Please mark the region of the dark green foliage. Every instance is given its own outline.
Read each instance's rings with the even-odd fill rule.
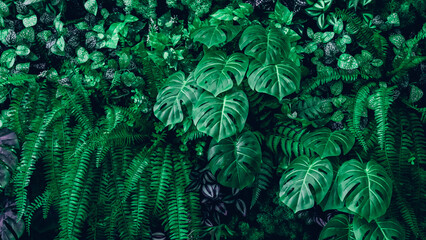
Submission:
[[[426,46],[425,4],[421,1],[394,0],[387,2],[363,0],[252,1],[124,0],[45,1],[41,0],[12,1],[0,0],[0,127],[6,127],[16,134],[18,141],[0,148],[1,199],[13,199],[6,210],[14,212],[6,222],[20,234],[19,228],[25,222],[27,234],[31,239],[174,239],[353,239],[425,239],[425,181],[426,147],[424,98]]]

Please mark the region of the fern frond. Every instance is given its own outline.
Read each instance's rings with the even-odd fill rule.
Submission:
[[[47,189],[39,196],[35,198],[34,202],[30,205],[28,207],[24,215],[25,217],[26,229],[29,234],[30,232],[31,220],[36,210],[37,210],[41,207],[43,207],[43,218],[47,218],[47,212],[50,206],[51,200],[51,192]]]
[[[367,146],[366,141],[362,133],[361,124],[361,118],[366,110],[367,104],[367,100],[369,96],[371,91],[371,87],[375,85],[374,83],[370,83],[370,84],[365,85],[359,89],[356,95],[355,100],[352,119],[352,123],[349,128],[350,130],[358,140],[366,152],[368,150]]]
[[[36,79],[38,79],[38,77],[39,76],[30,74],[22,73],[16,73],[18,74],[9,75],[5,77],[1,76],[0,87],[2,87],[8,85],[21,86],[26,83],[28,82],[33,83],[35,83]]]
[[[27,202],[27,191],[26,187],[29,185],[29,181],[33,171],[35,167],[36,162],[42,154],[43,147],[44,142],[48,129],[58,117],[62,109],[61,105],[57,107],[51,111],[47,112],[43,117],[38,117],[30,124],[33,128],[33,132],[28,135],[26,140],[23,145],[22,149],[21,160],[17,169],[16,175],[14,179],[16,185],[15,189],[17,206],[18,210],[18,217],[21,218],[25,211],[26,206]]]
[[[264,190],[269,189],[272,178],[273,178],[274,168],[273,158],[271,153],[266,151],[262,153],[262,164],[258,174],[253,184],[252,183],[253,191],[251,201],[250,209],[254,206],[258,199],[262,190]]]
[[[173,169],[172,160],[173,156],[172,153],[173,149],[172,149],[171,145],[167,145],[164,149],[160,148],[155,151],[151,158],[152,165],[153,165],[152,169],[151,182],[151,190],[153,193],[153,199],[155,203],[155,213],[160,213],[166,201],[166,195],[169,190],[169,186],[172,180]]]
[[[273,153],[277,153],[278,151],[282,151],[287,157],[291,159],[302,155],[306,155],[311,156],[313,152],[309,149],[304,147],[302,140],[301,142],[302,137],[308,133],[307,128],[301,128],[297,126],[293,125],[281,125],[276,128],[272,134],[268,137],[267,146]]]
[[[382,149],[384,148],[385,134],[387,127],[388,111],[393,101],[392,94],[393,96],[393,90],[395,87],[388,88],[385,83],[381,83],[380,88],[376,89],[375,93],[369,101],[369,105],[374,109],[375,113],[375,117],[377,124],[377,130],[379,143]]]

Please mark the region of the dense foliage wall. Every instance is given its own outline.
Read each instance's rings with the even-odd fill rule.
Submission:
[[[411,0],[277,0],[234,1],[146,0],[0,0],[0,239],[305,239],[426,239],[425,224],[426,107],[423,94],[426,83],[426,2]]]

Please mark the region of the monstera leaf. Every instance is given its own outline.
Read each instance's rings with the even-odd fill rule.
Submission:
[[[356,239],[372,239],[377,240],[400,239],[405,239],[404,229],[397,221],[392,219],[388,219],[381,217],[369,223],[363,219],[359,217],[355,217],[353,222],[353,226],[354,232]]]
[[[161,90],[157,96],[157,101],[154,106],[154,115],[160,120],[167,126],[182,122],[183,118],[182,104],[184,104],[189,111],[192,109],[192,105],[196,98],[195,80],[192,75],[186,78],[183,72],[177,72],[169,77],[168,81],[165,87]]]
[[[292,162],[287,171],[282,177],[280,181],[280,200],[295,212],[308,209],[313,207],[315,203],[320,203],[326,195],[333,181],[333,169],[331,164],[327,159],[311,158],[303,155],[297,158]]]
[[[372,219],[376,219],[384,214],[389,206],[392,194],[392,181],[383,167],[374,161],[370,161],[367,163],[362,163],[359,161],[353,159],[344,163],[339,169],[337,174],[338,194],[341,200],[345,202],[347,208],[352,211],[358,214],[370,222]]]
[[[338,240],[350,240],[355,239],[353,234],[352,229],[348,216],[343,214],[339,214],[330,219],[329,221],[326,225],[321,232],[319,239],[320,240],[326,240],[324,239],[331,240],[329,239]]]
[[[215,174],[219,172],[217,176],[217,181],[224,186],[235,188],[242,189],[252,184],[255,179],[255,176],[259,170],[261,165],[262,157],[260,145],[255,135],[252,132],[248,131],[241,134],[236,141],[230,138],[224,139],[219,142],[212,140],[212,143],[208,151],[209,166],[211,171]]]
[[[231,41],[236,35],[240,32],[241,28],[240,26],[228,25],[218,25],[216,26],[207,26],[197,29],[192,35],[192,36],[194,40],[206,45],[209,49],[213,46],[218,46],[223,43]]]
[[[232,88],[233,86],[233,78],[239,86],[244,77],[247,70],[248,64],[248,58],[244,55],[240,53],[235,53],[229,56],[225,53],[221,51],[212,51],[207,53],[200,62],[195,70],[195,77],[198,85],[204,89],[210,92],[215,96]]]
[[[285,60],[280,63],[269,65],[263,65],[257,61],[252,61],[249,67],[248,74],[248,82],[251,89],[262,93],[266,93],[275,97],[279,100],[281,100],[286,96],[298,90],[300,85],[300,78],[301,80],[300,70],[294,63],[289,60]]]
[[[342,153],[347,154],[352,148],[354,146],[355,140],[354,136],[348,131],[342,130],[332,132],[329,128],[323,128],[315,131],[307,135],[302,139],[305,147],[310,148],[318,154],[322,158],[333,156],[338,156]]]
[[[247,28],[243,33],[239,41],[239,46],[241,50],[245,49],[244,52],[246,55],[251,56],[263,64],[271,64],[280,62],[288,56],[290,49],[290,45],[285,36],[283,32],[275,28],[264,29],[261,25],[255,25]]]
[[[195,106],[193,113],[193,121],[198,130],[209,135],[219,141],[225,138],[232,136],[243,129],[248,115],[249,105],[247,97],[243,91],[237,91],[218,98],[213,96],[211,93],[207,92],[202,93]]]

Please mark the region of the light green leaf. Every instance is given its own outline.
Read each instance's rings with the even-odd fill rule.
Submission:
[[[384,215],[390,204],[392,193],[392,181],[383,167],[376,162],[372,160],[365,163],[353,159],[344,163],[339,169],[337,174],[338,192],[340,199],[345,202],[347,208],[356,213],[370,222],[372,220]]]
[[[9,15],[9,6],[5,3],[2,1],[0,1],[0,17],[3,17],[1,16],[5,17]]]
[[[229,93],[222,97],[214,97],[211,93],[207,92],[202,93],[195,106],[193,112],[193,116],[194,124],[198,130],[216,139],[216,141],[220,141],[237,133],[243,130],[248,115],[249,105],[246,94],[242,91],[237,91],[232,93]]]
[[[288,56],[290,49],[290,45],[285,36],[280,30],[273,28],[265,29],[259,25],[255,25],[247,28],[243,33],[239,41],[239,46],[241,50],[245,49],[244,52],[246,55],[251,56],[263,64],[279,63],[279,62]]]
[[[63,52],[65,47],[65,42],[63,36],[62,36],[57,40],[56,45],[61,52]]]
[[[316,42],[311,42],[307,44],[304,49],[305,53],[309,54],[314,52],[314,51],[318,49],[318,46]]]
[[[280,201],[290,208],[295,212],[297,212],[311,208],[317,203],[320,203],[326,195],[333,181],[333,168],[328,159],[310,158],[304,155],[295,159],[290,165],[285,174],[281,177],[280,184],[280,194],[279,192]]]
[[[34,26],[37,24],[37,17],[36,15],[32,15],[23,19],[23,24],[26,28]]]
[[[409,101],[410,103],[414,103],[418,101],[422,98],[424,94],[422,90],[416,86],[412,84],[409,97]]]
[[[336,110],[332,116],[331,115],[331,120],[335,122],[340,122],[344,119],[344,115],[342,111],[340,110],[337,111]]]
[[[322,43],[326,43],[333,39],[333,38],[335,34],[334,32],[324,32],[321,38],[322,42]]]
[[[300,70],[294,63],[289,60],[285,60],[280,63],[268,65],[263,65],[257,61],[251,61],[248,72],[248,82],[251,89],[262,93],[266,93],[275,97],[279,100],[281,100],[286,96],[298,90],[300,86],[301,75]]]
[[[388,240],[395,239],[401,240],[405,239],[405,233],[404,229],[398,221],[394,219],[387,219],[383,217],[376,219],[372,222],[368,222],[361,218],[356,216],[353,221],[353,228],[356,239],[361,239]]]
[[[400,24],[400,21],[397,13],[393,13],[387,17],[387,23],[397,26],[401,25]]]
[[[401,48],[406,41],[405,37],[403,35],[399,34],[396,34],[389,36],[389,41],[397,47],[395,48]]]
[[[30,49],[27,46],[23,45],[19,45],[16,50],[16,54],[20,56],[25,56],[29,54],[30,53]]]
[[[83,47],[79,47],[76,52],[77,52],[77,62],[80,64],[87,62],[89,59],[89,54],[85,48]]]
[[[292,21],[293,17],[293,13],[285,6],[278,1],[277,1],[274,12],[273,17],[273,18],[277,20],[277,22],[281,24],[290,25]]]
[[[379,67],[383,65],[383,61],[380,59],[373,59],[371,63],[374,67]]]
[[[350,70],[357,69],[359,66],[357,61],[353,56],[349,54],[344,53],[342,54],[341,54],[338,60],[337,66],[338,65],[341,69]]]
[[[325,15],[323,12],[318,18],[317,23],[318,27],[322,30],[326,29],[329,25],[326,21],[325,19]]]
[[[333,132],[328,128],[322,128],[318,129],[311,133],[306,135],[302,140],[305,147],[310,148],[318,154],[322,158],[341,155],[343,149],[343,154],[347,154],[352,148],[354,146],[355,140],[354,136],[349,132],[345,130],[333,131]]]
[[[10,69],[11,68],[13,67],[16,59],[16,53],[14,49],[9,49],[7,50],[2,52],[0,59],[2,65],[3,65]]]
[[[179,71],[169,77],[167,83],[163,89],[158,93],[156,102],[153,109],[154,111],[154,115],[167,126],[176,124],[182,122],[184,117],[182,107],[184,104],[190,115],[191,113],[193,104],[194,104],[196,99],[196,95],[195,80],[191,74],[187,79],[183,72]]]
[[[233,20],[233,9],[230,7],[226,7],[228,8],[221,9],[215,12],[214,14],[210,15],[212,18],[217,19],[223,21],[229,21]]]
[[[213,46],[218,46],[223,43],[231,41],[236,35],[240,32],[241,28],[240,26],[228,25],[219,25],[217,26],[208,26],[197,29],[192,35],[194,41],[197,41],[205,45],[209,48]]]
[[[353,233],[350,221],[347,215],[342,214],[338,214],[331,219],[329,221],[324,228],[323,228],[319,237],[319,240],[331,240],[329,239],[338,240],[345,240],[354,239],[354,233]]]
[[[227,56],[226,53],[219,51],[209,51],[203,58],[199,63],[195,71],[195,77],[199,86],[206,90],[210,92],[215,96],[232,88],[233,86],[233,80],[234,78],[238,85],[241,83],[246,73],[249,61],[245,55],[240,53],[235,53],[230,56]]]
[[[222,185],[235,188],[242,189],[252,184],[258,171],[259,171],[262,161],[262,156],[260,144],[255,135],[252,132],[248,131],[242,134],[235,140],[228,138],[224,139],[219,142],[212,140],[212,144],[210,146],[208,152],[209,168],[214,175],[218,172],[217,177],[217,181]]]
[[[96,0],[87,0],[84,5],[85,9],[90,13],[96,16],[98,8],[98,5]]]

